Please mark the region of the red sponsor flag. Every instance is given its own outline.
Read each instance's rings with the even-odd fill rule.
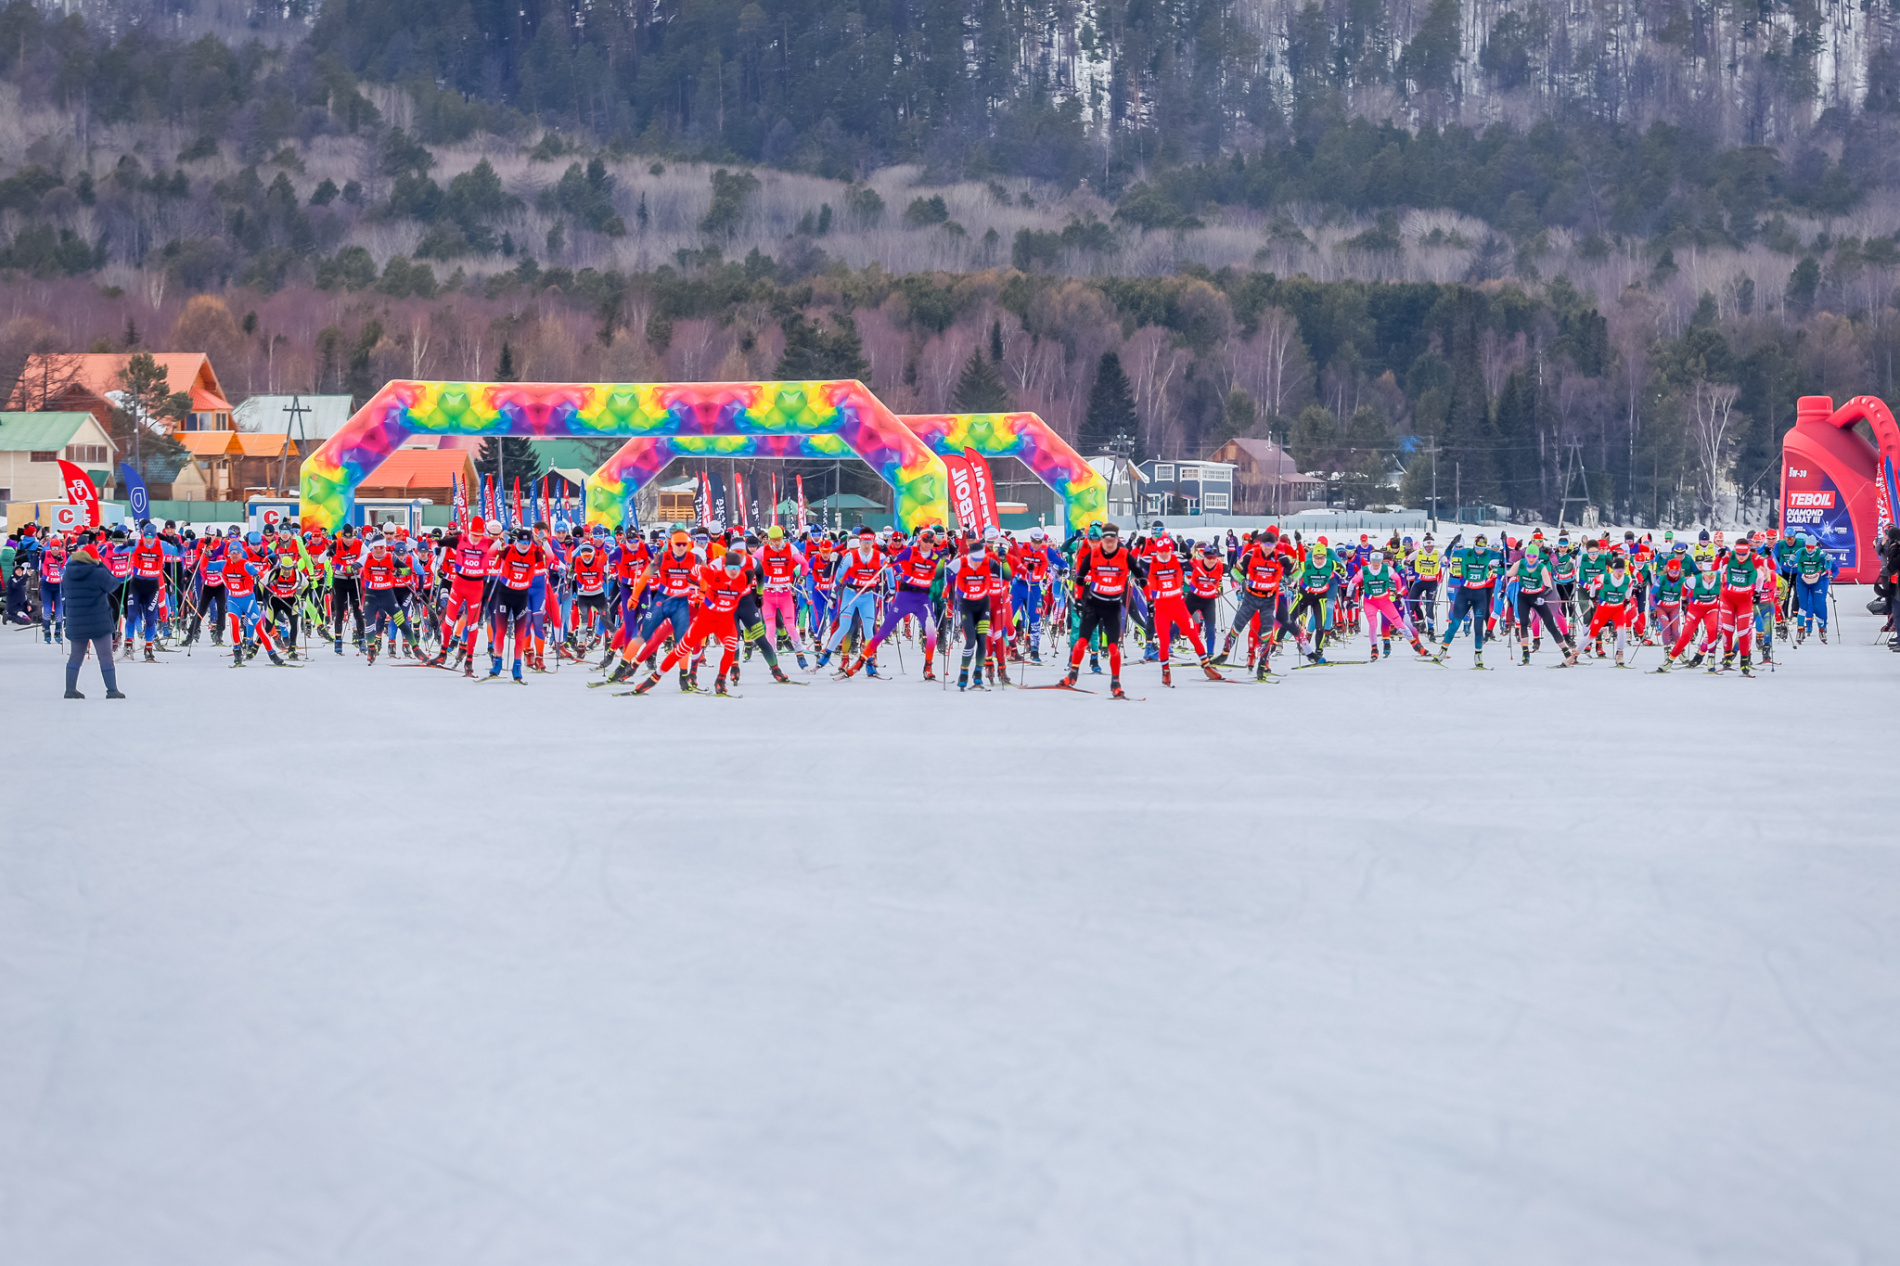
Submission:
[[[973,448],[965,447],[963,456],[975,486],[977,509],[981,528],[1000,527],[1000,519],[992,476],[985,460]]]
[[[797,526],[798,530],[801,534],[807,529],[807,504],[801,474],[796,477]]]
[[[942,458],[948,471],[950,487],[950,501],[960,527],[980,528],[980,512],[978,507],[975,480],[966,457],[945,454]]]
[[[743,531],[749,527],[746,510],[746,502],[743,475],[735,472],[733,478],[735,509],[734,519],[738,528]]]
[[[709,477],[703,469],[701,475],[701,503],[700,526],[710,529],[713,524],[713,497]]]
[[[68,501],[74,505],[84,507],[87,512],[88,526],[98,526],[100,522],[100,509],[96,490],[86,473],[71,462],[60,460],[58,462]]]
[[[512,499],[512,507],[513,523],[516,527],[523,525],[522,498],[519,476],[513,480]]]

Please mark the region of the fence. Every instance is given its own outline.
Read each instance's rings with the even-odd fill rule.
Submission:
[[[1280,517],[1219,515],[1161,516],[1161,522],[1169,532],[1200,536],[1232,530],[1238,535],[1276,525],[1286,534],[1298,529],[1302,534],[1420,532],[1429,528],[1429,517],[1424,511],[1394,513],[1348,512],[1324,513],[1308,512]],[[1125,530],[1148,530],[1155,520],[1154,516],[1113,516],[1117,526]]]
[[[246,503],[239,501],[202,501],[154,500],[149,503],[148,517],[159,524],[171,520],[181,523],[242,523],[247,517]],[[129,519],[130,501],[120,500],[109,504],[115,504],[127,510]]]

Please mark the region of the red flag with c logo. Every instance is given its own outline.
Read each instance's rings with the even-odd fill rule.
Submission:
[[[100,509],[96,490],[86,473],[71,462],[60,460],[58,464],[65,484],[68,501],[75,505],[87,507],[89,526],[98,526],[100,522]]]

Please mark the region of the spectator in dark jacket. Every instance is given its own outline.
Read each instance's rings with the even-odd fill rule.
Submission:
[[[70,649],[66,672],[66,699],[85,698],[77,689],[78,675],[89,645],[99,662],[108,700],[126,697],[117,689],[112,638],[116,626],[111,594],[120,586],[89,540],[69,558],[61,587],[65,604],[66,633]]]
[[[1877,605],[1882,598],[1886,601],[1888,619],[1884,629],[1894,632],[1889,643],[1890,649],[1900,654],[1900,526],[1890,525],[1879,547],[1881,566],[1873,587]]]
[[[5,623],[28,625],[38,622],[31,614],[28,589],[30,577],[24,565],[16,563],[7,577],[5,595]]]

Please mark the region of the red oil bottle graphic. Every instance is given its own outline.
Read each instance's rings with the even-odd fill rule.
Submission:
[[[1781,492],[1781,527],[1786,532],[1811,534],[1841,562],[1840,581],[1870,584],[1880,567],[1875,544],[1894,518],[1896,466],[1900,464],[1900,428],[1886,404],[1872,396],[1855,397],[1837,410],[1829,396],[1809,396],[1798,399],[1796,424],[1784,437]],[[1876,445],[1851,428],[1862,419],[1874,430]]]

